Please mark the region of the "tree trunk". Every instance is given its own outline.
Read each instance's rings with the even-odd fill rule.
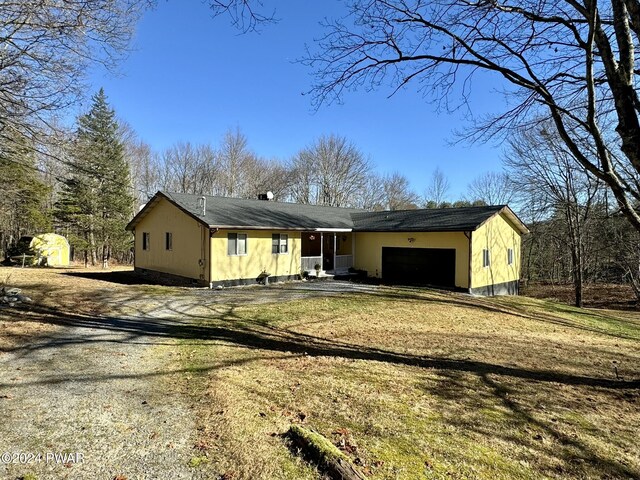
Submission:
[[[102,268],[104,269],[108,268],[108,257],[109,259],[108,252],[108,245],[104,242],[102,249]]]
[[[573,277],[575,296],[575,307],[583,307],[583,274],[582,269],[579,265],[574,267]]]
[[[95,266],[97,262],[96,245],[94,232],[92,227],[89,232],[89,250],[91,257],[91,262],[92,266]]]
[[[575,295],[575,306],[579,307],[583,307],[583,288],[584,274],[582,248],[582,242],[576,225],[570,220],[568,224],[570,235],[571,260],[572,280],[573,280]]]

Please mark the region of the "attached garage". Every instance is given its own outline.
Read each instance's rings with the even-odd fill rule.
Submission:
[[[382,247],[382,276],[383,280],[396,283],[419,285],[430,285],[455,288],[456,249],[436,248],[412,248]]]
[[[520,250],[521,236],[528,232],[526,227],[508,207],[503,206],[475,207],[373,212],[351,214],[354,221],[355,256],[354,265],[356,269],[366,271],[368,276],[382,279],[386,283],[433,286],[458,290],[480,295],[510,294],[517,293],[520,268]]]

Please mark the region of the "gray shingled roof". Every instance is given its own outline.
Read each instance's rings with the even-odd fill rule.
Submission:
[[[373,232],[390,231],[469,231],[474,230],[485,221],[505,207],[503,204],[498,206],[467,207],[457,208],[428,209],[370,212],[352,214],[354,231],[369,231]]]
[[[354,226],[349,214],[357,212],[365,212],[362,210],[308,205],[280,202],[212,196],[206,196],[206,214],[202,216],[202,209],[199,202],[202,196],[198,195],[158,192],[157,196],[163,196],[191,215],[212,227],[271,228],[301,230],[327,229],[334,228],[350,229]]]
[[[224,228],[312,230],[321,229],[353,229],[353,231],[473,231],[493,215],[503,210],[505,206],[495,206],[372,212],[356,209],[306,205],[290,203],[211,196],[206,196],[206,211],[203,216],[199,195],[158,192],[154,197],[134,218],[126,228],[132,230],[160,198],[166,198],[186,213],[211,227]],[[506,212],[522,233],[527,233],[526,228],[506,206]]]

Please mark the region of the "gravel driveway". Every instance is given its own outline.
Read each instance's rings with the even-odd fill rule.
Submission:
[[[184,327],[193,312],[213,314],[224,305],[277,302],[322,295],[334,295],[351,291],[374,292],[376,287],[340,282],[299,282],[260,287],[233,288],[219,290],[185,289],[183,294],[167,296],[114,293],[105,288],[102,299],[109,305],[110,314],[89,319],[71,314],[60,319],[62,325],[48,335],[0,354],[0,455],[0,478],[73,479],[167,479],[216,478],[215,465],[193,468],[189,464],[199,457],[195,447],[196,432],[189,399],[173,385],[186,372],[176,371],[173,347],[175,340],[169,333],[171,329]]]
[[[195,430],[186,399],[171,387],[171,374],[166,373],[170,353],[151,348],[160,341],[138,336],[134,340],[128,333],[95,328],[72,327],[60,329],[48,338],[0,357],[0,423],[1,427],[0,452],[42,454],[43,459],[12,458],[8,465],[5,458],[0,465],[0,478],[18,478],[29,473],[35,474],[38,479],[111,479],[119,477],[128,479],[173,478],[197,478],[188,465],[193,453]],[[64,464],[65,457],[58,463],[46,454],[77,453],[83,454],[83,461],[73,458]]]

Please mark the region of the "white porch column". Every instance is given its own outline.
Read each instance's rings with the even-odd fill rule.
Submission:
[[[355,268],[355,232],[351,232],[352,253],[352,267]]]
[[[324,265],[323,250],[323,234],[324,233],[320,232],[320,245],[321,243],[320,255],[321,261],[320,259],[321,271],[325,270],[324,269]]]
[[[337,240],[336,233],[334,233],[333,236],[333,270],[335,274],[336,268]]]

